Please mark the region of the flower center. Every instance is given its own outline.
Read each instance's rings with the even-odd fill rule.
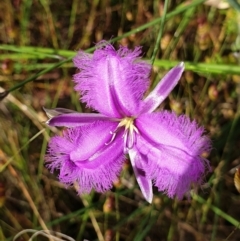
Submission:
[[[134,124],[135,117],[126,117],[122,119],[121,119],[118,125],[114,131],[109,133],[113,136],[112,137],[109,143],[104,143],[107,145],[111,143],[115,138],[116,135],[120,128],[125,127],[123,136],[124,140],[124,148],[127,149],[131,149],[134,145],[136,142],[136,134],[139,134],[139,132],[135,125]]]

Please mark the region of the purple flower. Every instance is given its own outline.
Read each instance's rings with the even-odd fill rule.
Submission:
[[[172,198],[176,196],[180,200],[189,189],[192,183],[201,183],[204,173],[209,167],[208,161],[201,157],[202,152],[210,150],[210,141],[204,134],[204,129],[184,115],[178,117],[175,113],[168,111],[154,112],[177,84],[184,69],[184,63],[180,64],[169,71],[150,94],[144,97],[149,85],[149,77],[151,66],[138,57],[141,53],[141,47],[136,47],[133,51],[121,46],[117,52],[109,43],[103,41],[98,44],[93,56],[80,51],[73,61],[75,65],[81,71],[74,76],[75,90],[81,93],[83,102],[99,113],[81,113],[59,108],[45,111],[49,118],[47,124],[51,126],[62,126],[67,127],[62,136],[54,136],[50,141],[46,160],[51,171],[59,169],[59,180],[65,184],[70,185],[76,182],[79,187],[79,193],[89,193],[93,188],[100,193],[110,189],[120,173],[126,154],[129,156],[136,178],[145,199],[151,204],[153,196],[152,184]]]

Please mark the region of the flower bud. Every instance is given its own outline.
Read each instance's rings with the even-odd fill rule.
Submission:
[[[103,212],[105,213],[109,213],[113,211],[114,209],[114,197],[113,195],[109,195],[106,199],[103,205]]]
[[[213,84],[209,86],[208,91],[208,95],[210,99],[210,100],[214,101],[217,100],[218,96],[218,92],[217,87],[215,84]]]

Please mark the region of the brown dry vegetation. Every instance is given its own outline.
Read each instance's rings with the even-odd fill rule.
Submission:
[[[163,15],[164,1],[150,0],[108,1],[92,0],[51,1],[43,0],[2,0],[0,4],[0,92],[11,88],[34,75],[34,81],[24,85],[21,89],[11,92],[0,104],[0,240],[12,240],[14,235],[24,229],[47,229],[64,233],[79,241],[85,239],[92,240],[157,241],[170,241],[240,240],[239,224],[240,220],[240,195],[234,187],[233,177],[236,167],[240,165],[240,121],[239,117],[240,95],[240,72],[234,72],[232,66],[238,67],[239,59],[232,54],[240,48],[238,41],[239,34],[239,13],[232,7],[222,10],[215,7],[199,4],[167,19],[152,74],[153,85],[175,61],[187,61],[192,64],[203,63],[210,69],[187,68],[179,84],[164,103],[162,107],[173,110],[179,114],[184,113],[195,119],[204,126],[213,143],[212,153],[203,153],[210,161],[213,171],[205,179],[207,184],[197,188],[196,193],[191,200],[171,200],[155,190],[155,197],[152,205],[147,204],[143,199],[132,172],[131,166],[126,161],[121,178],[112,190],[105,194],[92,193],[92,195],[78,197],[74,188],[66,189],[57,179],[57,173],[51,174],[44,166],[44,157],[49,136],[62,132],[54,127],[50,131],[43,123],[46,119],[42,106],[53,108],[57,106],[84,111],[91,111],[78,101],[79,97],[73,90],[72,76],[75,72],[71,60],[36,77],[38,73],[67,58],[72,57],[77,50],[93,47],[95,43],[103,39],[107,40],[120,36],[114,45],[134,46],[143,45],[144,57],[151,59],[160,25],[156,23],[141,31],[137,31],[141,26]],[[195,1],[171,0],[167,12],[173,11],[181,5],[186,6]],[[28,240],[31,234],[23,234],[18,240]],[[131,30],[137,30],[126,37],[120,37]],[[226,67],[213,70],[213,64]],[[163,58],[168,62],[160,62]],[[47,240],[45,237],[37,240]]]

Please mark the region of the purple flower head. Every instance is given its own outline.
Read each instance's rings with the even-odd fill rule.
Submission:
[[[196,122],[192,122],[185,114],[178,117],[175,113],[168,111],[154,112],[177,84],[184,69],[185,64],[181,63],[169,71],[150,94],[145,99],[144,97],[149,85],[149,77],[151,66],[139,58],[142,49],[138,46],[133,50],[123,47],[116,51],[108,42],[103,41],[97,44],[97,48],[93,54],[87,54],[81,51],[74,59],[74,64],[80,71],[74,76],[75,90],[81,93],[81,99],[91,108],[95,110],[100,114],[79,113],[74,111],[58,108],[45,111],[49,118],[47,124],[51,126],[63,126],[67,127],[62,136],[56,136],[51,138],[46,159],[49,170],[59,169],[59,180],[68,185],[78,183],[80,193],[89,193],[93,188],[100,193],[110,189],[120,173],[126,154],[129,156],[136,178],[145,199],[151,203],[153,197],[152,184],[172,198],[176,196],[180,200],[186,192],[188,192],[192,183],[201,183],[204,173],[209,167],[208,161],[201,157],[202,152],[210,150],[210,141],[204,134],[204,129],[198,126]]]

